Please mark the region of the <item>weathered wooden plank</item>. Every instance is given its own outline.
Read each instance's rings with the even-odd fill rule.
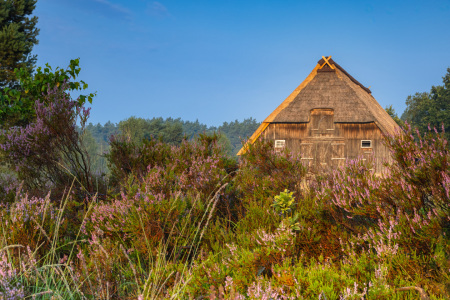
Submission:
[[[261,136],[266,140],[285,140],[286,146],[292,151],[300,154],[305,163],[316,169],[327,167],[334,167],[342,166],[347,159],[353,159],[362,158],[368,161],[374,160],[374,167],[377,172],[381,172],[382,168],[382,162],[390,158],[389,152],[383,142],[383,136],[381,131],[374,122],[368,123],[333,123],[329,121],[333,114],[331,109],[323,109],[321,110],[314,110],[311,115],[311,122],[307,123],[273,123],[269,124]],[[361,147],[361,140],[370,141],[370,148],[364,148]],[[322,120],[319,119],[325,116]]]

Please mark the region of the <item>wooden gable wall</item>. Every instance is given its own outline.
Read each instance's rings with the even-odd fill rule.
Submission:
[[[333,123],[330,115],[330,110],[326,110],[327,117],[318,120],[314,116],[315,111],[312,111],[310,123],[271,123],[260,136],[265,140],[285,140],[285,146],[292,151],[300,154],[303,160],[310,168],[311,172],[316,172],[343,165],[346,160],[361,157],[367,160],[373,160],[374,164],[375,172],[380,173],[383,168],[383,162],[390,159],[390,155],[387,148],[383,143],[383,139],[382,132],[374,122],[364,123]],[[360,142],[364,140],[371,140],[371,148],[362,148]]]

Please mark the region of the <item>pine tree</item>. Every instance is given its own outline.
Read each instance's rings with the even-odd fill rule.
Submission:
[[[13,88],[17,87],[17,79],[13,69],[18,68],[25,68],[31,74],[36,62],[36,55],[31,55],[32,47],[38,43],[37,37],[39,30],[36,26],[38,19],[36,16],[30,17],[36,6],[36,0],[0,0],[0,91],[7,87]]]

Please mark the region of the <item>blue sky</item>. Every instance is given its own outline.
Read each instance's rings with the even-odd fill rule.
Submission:
[[[371,88],[373,95],[383,107],[391,104],[400,115],[404,110],[406,97],[417,92],[429,91],[432,85],[440,85],[450,63],[450,1],[340,1],[190,0],[38,0],[35,13],[39,18],[39,43],[33,50],[38,56],[38,66],[48,62],[51,66],[67,67],[71,59],[79,57],[82,70],[80,75],[98,95],[93,102],[90,121],[94,123],[118,122],[132,116],[147,118],[170,117],[216,125],[250,117],[262,122],[308,75],[322,55],[332,55],[333,59],[364,85]]]

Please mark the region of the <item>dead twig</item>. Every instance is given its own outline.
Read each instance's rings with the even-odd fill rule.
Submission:
[[[419,287],[411,286],[407,287],[405,287],[397,288],[396,291],[402,291],[415,290],[419,292],[420,298],[422,300],[430,300],[430,299],[426,293],[425,290]]]

